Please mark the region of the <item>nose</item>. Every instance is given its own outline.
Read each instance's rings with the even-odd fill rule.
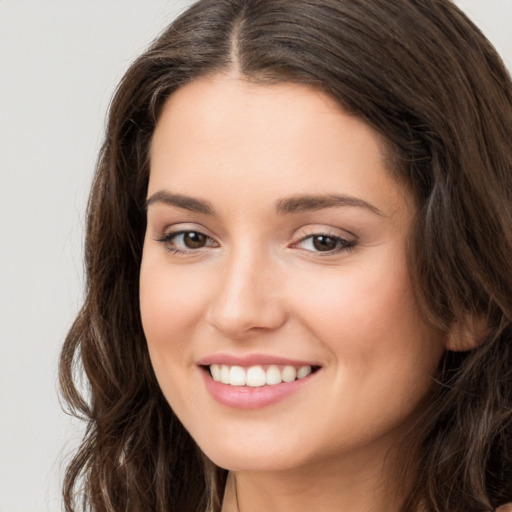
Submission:
[[[217,281],[218,285],[207,313],[207,320],[209,324],[227,338],[239,340],[249,338],[255,334],[276,330],[286,322],[286,311],[280,284],[279,269],[267,258],[260,254],[253,254],[249,249],[231,255],[224,264]]]

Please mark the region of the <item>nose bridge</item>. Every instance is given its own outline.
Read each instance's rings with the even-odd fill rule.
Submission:
[[[277,268],[270,255],[260,247],[255,249],[254,244],[242,244],[234,249],[227,255],[218,278],[218,287],[209,309],[209,322],[226,336],[232,338],[241,338],[256,330],[271,330],[280,326],[284,321],[284,309],[275,288],[272,284],[276,277]]]

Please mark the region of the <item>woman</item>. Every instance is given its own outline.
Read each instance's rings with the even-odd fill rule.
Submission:
[[[128,70],[114,98],[90,201],[86,245],[87,299],[63,347],[60,378],[66,400],[90,422],[83,444],[69,466],[64,491],[67,510],[77,510],[77,488],[83,485],[82,502],[92,510],[211,511],[297,510],[404,511],[492,511],[512,500],[512,326],[512,146],[512,84],[501,60],[477,28],[448,0],[208,0],[198,2],[174,22]],[[90,385],[91,401],[82,398],[74,384],[76,361],[82,365]]]

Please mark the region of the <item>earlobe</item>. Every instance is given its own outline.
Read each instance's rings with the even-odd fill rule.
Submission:
[[[446,349],[452,351],[468,351],[479,347],[484,341],[489,332],[489,329],[487,319],[481,316],[472,315],[468,315],[462,320],[455,322],[449,330],[446,342]]]

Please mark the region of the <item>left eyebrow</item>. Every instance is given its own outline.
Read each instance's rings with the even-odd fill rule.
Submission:
[[[379,208],[357,197],[346,195],[299,195],[279,200],[276,205],[276,210],[278,214],[289,214],[308,211],[312,211],[337,207],[356,207],[363,208],[381,217],[388,217],[388,215],[384,214]]]

